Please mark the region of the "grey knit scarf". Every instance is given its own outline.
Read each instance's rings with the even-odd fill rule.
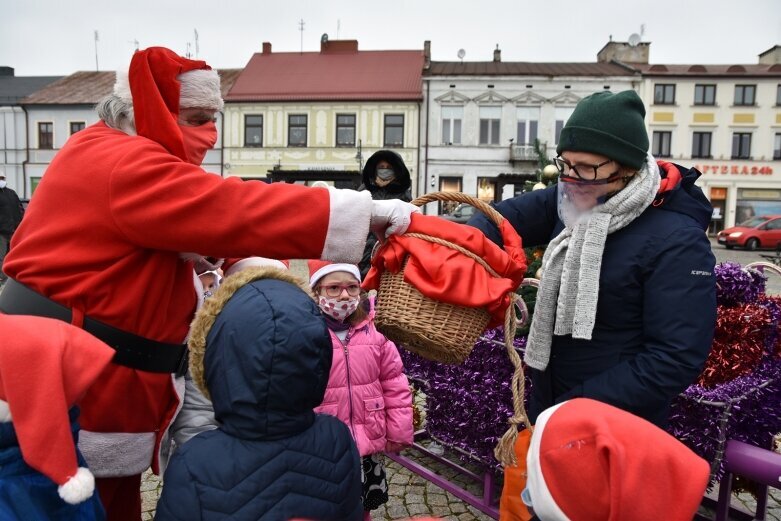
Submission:
[[[543,371],[549,363],[553,335],[570,335],[579,339],[591,339],[597,307],[602,256],[607,235],[624,227],[634,220],[653,202],[660,184],[659,170],[653,157],[649,155],[645,164],[639,172],[631,178],[626,187],[593,210],[589,216],[572,227],[568,226],[550,242],[542,259],[542,275],[524,359],[530,367]]]

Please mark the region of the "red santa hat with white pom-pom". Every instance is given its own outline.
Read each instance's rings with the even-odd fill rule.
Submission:
[[[115,351],[85,331],[60,321],[41,317],[0,315],[0,418],[0,422],[12,422],[24,461],[31,467],[58,484],[58,494],[68,504],[77,504],[91,497],[95,486],[94,475],[86,468],[78,466],[76,449],[69,419],[68,411],[83,395],[112,359]]]
[[[361,279],[359,267],[353,264],[339,263],[332,263],[328,261],[318,260],[308,260],[308,265],[310,277],[310,286],[314,288],[319,280],[330,273],[342,271],[349,273],[355,277],[360,283]]]

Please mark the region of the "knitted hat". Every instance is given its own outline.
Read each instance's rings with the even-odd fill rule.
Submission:
[[[48,477],[58,485],[59,496],[68,504],[77,504],[91,497],[94,490],[94,477],[87,468],[79,467],[69,417],[69,408],[79,400],[114,357],[114,350],[86,332],[61,321],[38,317],[0,314],[0,330],[2,334],[0,341],[0,422],[12,421],[24,461],[31,467]]]
[[[587,96],[580,101],[562,130],[557,148],[558,155],[565,151],[573,151],[588,152],[603,155],[625,166],[639,170],[646,160],[649,144],[648,137],[644,122],[645,108],[642,101],[635,91],[629,90],[614,94],[609,92],[600,92]]]
[[[161,47],[151,47],[133,54],[127,75],[118,72],[114,89],[115,95],[127,102],[132,103],[137,134],[148,138],[161,144],[171,153],[185,161],[187,157],[184,147],[182,133],[176,121],[181,107],[199,107],[217,110],[223,109],[219,76],[204,61],[187,59],[179,56],[171,50]]]
[[[577,398],[547,409],[538,416],[527,457],[528,489],[531,496],[532,507],[539,518],[546,521],[642,521],[662,518],[668,521],[690,521],[696,512],[708,482],[709,466],[705,461],[668,433],[647,421],[617,408],[591,399]]]
[[[357,266],[353,264],[339,263],[332,263],[328,261],[316,260],[308,260],[309,273],[310,275],[310,286],[314,287],[321,278],[331,273],[341,271],[349,273],[355,277],[360,283],[361,279],[360,272]]]

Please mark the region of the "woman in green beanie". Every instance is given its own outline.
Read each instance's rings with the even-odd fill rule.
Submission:
[[[543,258],[541,282],[525,355],[533,383],[529,409],[531,422],[548,406],[577,397],[587,397],[609,403],[665,427],[672,399],[699,376],[712,343],[716,314],[714,258],[705,232],[713,209],[695,182],[700,172],[654,159],[648,152],[644,105],[634,90],[617,93],[600,92],[581,99],[561,133],[555,163],[560,173],[558,184],[501,202],[495,207],[517,229],[527,247],[549,243]],[[469,222],[501,245],[497,227],[482,215]]]

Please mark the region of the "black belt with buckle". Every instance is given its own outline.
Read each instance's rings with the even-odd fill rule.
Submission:
[[[85,315],[82,328],[117,351],[112,361],[117,364],[134,369],[158,373],[174,373],[178,376],[185,375],[188,363],[188,352],[186,344],[171,344],[152,340],[124,331],[89,317]],[[72,314],[70,309],[34,291],[9,277],[0,293],[0,312],[11,315],[32,315],[57,319],[71,324]]]

